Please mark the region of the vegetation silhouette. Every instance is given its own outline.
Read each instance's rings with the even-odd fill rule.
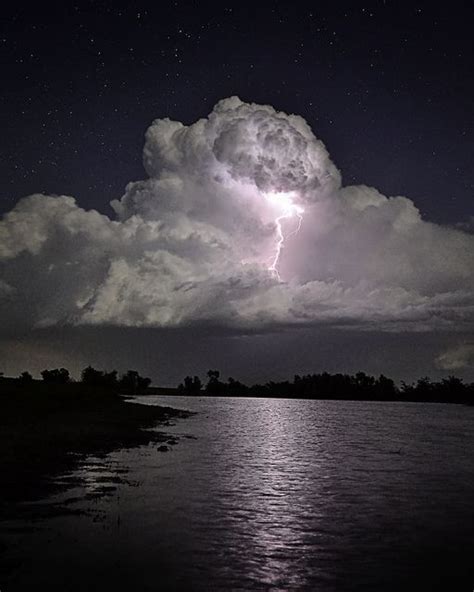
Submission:
[[[129,370],[126,374],[122,375],[118,383],[118,386],[121,392],[135,395],[145,393],[151,383],[151,379],[147,377],[140,376],[138,372],[133,370]]]
[[[33,380],[33,376],[27,371],[23,371],[25,372],[22,372],[18,379],[22,384],[27,385],[32,383],[34,379]]]
[[[107,372],[94,369],[92,366],[88,366],[82,371],[81,376],[81,382],[88,385],[94,386],[98,386],[113,387],[117,386],[118,381],[117,376],[117,371]]]
[[[46,369],[41,372],[41,375],[45,383],[61,384],[65,384],[71,382],[71,378],[68,370],[64,368],[56,369],[48,370]]]
[[[378,378],[359,371],[355,375],[343,374],[330,374],[326,372],[318,374],[295,375],[292,381],[270,381],[264,384],[256,384],[248,386],[230,376],[226,382],[221,382],[219,370],[207,371],[208,383],[202,389],[199,377],[186,377],[178,387],[178,393],[188,395],[286,398],[305,399],[318,399],[384,401],[440,402],[447,403],[474,404],[474,383],[464,383],[462,379],[452,376],[433,383],[428,377],[421,378],[415,383],[409,384],[402,382],[399,388],[393,380],[381,374]]]
[[[20,393],[24,390],[44,394],[54,392],[66,394],[75,394],[85,392],[116,393],[120,394],[133,395],[146,394],[151,384],[151,378],[141,376],[136,370],[129,370],[119,377],[117,370],[108,371],[98,370],[89,365],[82,370],[80,381],[75,381],[66,368],[45,369],[40,373],[43,380],[37,380],[27,371],[22,372],[17,378],[6,377],[0,371],[0,394],[16,392]],[[199,379],[195,376],[194,388],[199,390],[202,386]]]
[[[113,370],[109,372],[98,370],[89,365],[81,372],[81,382],[87,385],[115,389],[125,394],[142,394],[147,390],[151,383],[151,379],[147,377],[142,377],[136,370],[129,370],[119,378],[117,370]]]
[[[201,381],[198,376],[190,377],[192,376],[186,376],[183,382],[178,387],[179,394],[186,395],[192,395],[200,393],[203,385]]]
[[[381,374],[378,378],[360,371],[353,375],[340,373],[332,374],[325,372],[317,374],[295,375],[292,381],[269,381],[263,384],[246,385],[230,376],[225,383],[221,379],[219,370],[211,369],[207,372],[207,381],[204,385],[199,376],[186,376],[177,388],[151,387],[151,378],[141,376],[136,370],[129,370],[120,376],[116,370],[108,371],[98,370],[89,365],[82,370],[80,382],[75,382],[66,368],[46,369],[41,372],[42,381],[35,380],[29,372],[24,370],[18,378],[7,378],[0,371],[0,391],[11,390],[20,391],[25,388],[43,392],[39,384],[64,392],[68,391],[75,392],[92,389],[130,395],[156,394],[165,395],[251,397],[376,401],[435,402],[474,405],[474,383],[465,383],[460,377],[450,376],[434,382],[428,377],[422,377],[413,383],[402,382],[398,387],[393,380]]]

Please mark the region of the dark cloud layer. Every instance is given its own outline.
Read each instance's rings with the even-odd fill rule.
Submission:
[[[120,372],[132,367],[153,378],[155,383],[165,385],[177,385],[186,374],[199,374],[203,379],[208,368],[218,368],[225,379],[230,376],[249,382],[291,378],[295,373],[320,372],[355,372],[362,370],[376,375],[383,373],[397,379],[412,381],[425,374],[435,379],[451,374],[463,376],[468,380],[474,380],[473,366],[458,364],[459,333],[444,332],[442,336],[435,332],[404,332],[400,333],[347,331],[320,326],[249,335],[230,335],[222,329],[213,331],[201,328],[146,329],[142,328],[82,326],[78,327],[48,328],[21,335],[14,335],[0,339],[0,357],[3,369],[16,376],[26,368],[36,375],[46,367],[67,366],[75,377],[79,377],[81,370],[89,364],[106,369],[117,368]],[[452,351],[455,355],[447,366],[435,360]]]

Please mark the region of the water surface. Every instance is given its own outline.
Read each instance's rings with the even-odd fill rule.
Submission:
[[[168,453],[157,452],[156,445],[121,451],[100,459],[88,459],[79,470],[82,486],[72,488],[58,500],[71,514],[42,518],[31,525],[17,519],[6,525],[10,573],[1,592],[42,588],[53,590],[309,590],[314,591],[375,590],[473,590],[474,515],[474,408],[451,405],[264,399],[149,397],[140,401],[192,410],[199,413],[164,429],[180,440]],[[126,471],[125,481],[117,482],[116,471]],[[108,496],[93,495],[107,487]]]

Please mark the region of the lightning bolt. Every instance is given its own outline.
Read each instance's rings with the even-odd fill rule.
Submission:
[[[304,209],[293,202],[294,194],[290,193],[267,193],[266,196],[269,201],[280,210],[283,210],[283,213],[276,217],[275,222],[277,233],[277,241],[275,253],[272,259],[271,264],[268,269],[279,281],[281,278],[278,269],[279,260],[286,239],[298,233],[302,224]],[[296,216],[298,220],[297,226],[294,230],[285,236],[283,230],[282,221]]]

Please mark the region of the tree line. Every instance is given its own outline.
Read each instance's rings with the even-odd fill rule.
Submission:
[[[151,383],[151,379],[147,377],[142,377],[136,370],[129,370],[119,377],[118,373],[115,369],[109,372],[95,369],[91,366],[88,366],[82,370],[80,382],[85,385],[110,389],[115,389],[125,393],[132,394],[145,393]],[[54,369],[46,369],[41,372],[42,382],[50,384],[61,384],[63,385],[75,382],[66,368],[56,368]],[[35,383],[33,376],[27,371],[21,373],[16,380],[24,385]]]
[[[264,384],[256,384],[249,386],[231,377],[225,382],[221,381],[219,370],[208,370],[207,381],[204,385],[198,376],[187,376],[178,387],[179,394],[186,395],[227,396],[316,399],[394,401],[445,402],[474,404],[474,383],[464,383],[462,379],[452,376],[436,382],[424,377],[413,383],[409,384],[402,381],[399,388],[391,378],[381,375],[377,378],[360,371],[354,375],[344,374],[330,374],[326,372],[318,374],[295,375],[292,381],[270,381]]]
[[[332,375],[326,372],[317,374],[295,375],[292,381],[271,381],[261,384],[247,385],[231,377],[223,382],[219,370],[208,370],[207,380],[204,384],[198,376],[186,376],[177,388],[178,394],[190,396],[200,395],[213,396],[290,398],[301,399],[320,399],[353,400],[434,402],[442,402],[474,404],[474,383],[467,383],[453,375],[438,381],[432,381],[427,377],[423,377],[412,383],[401,382],[400,387],[391,379],[383,375],[376,377],[360,372],[353,375],[337,373]],[[140,394],[153,393],[154,389],[149,389],[151,382],[150,378],[142,377],[136,370],[129,370],[120,376],[115,369],[109,372],[96,369],[89,365],[82,371],[80,381],[83,385],[103,388],[129,394]],[[41,373],[43,383],[50,384],[66,384],[74,382],[67,368],[44,369]],[[26,385],[36,382],[31,374],[25,370],[17,379],[8,379]]]

